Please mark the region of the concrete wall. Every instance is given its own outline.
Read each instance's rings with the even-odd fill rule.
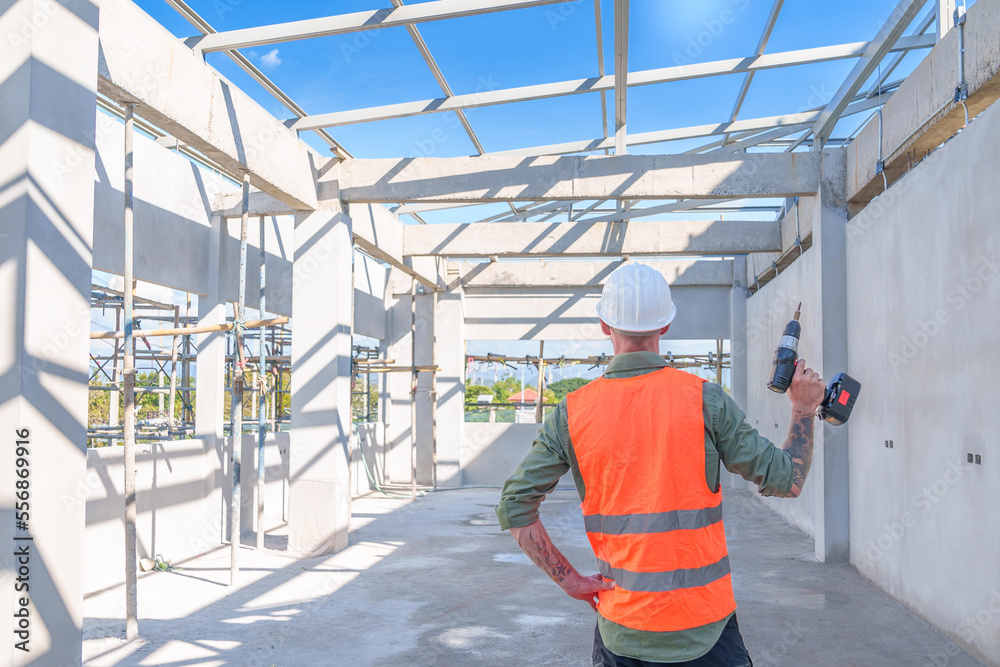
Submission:
[[[136,133],[134,144],[134,186],[135,208],[134,268],[135,278],[203,295],[207,281],[211,202],[215,194],[238,189],[228,179],[198,167],[185,158]],[[102,112],[96,111],[97,151],[94,179],[95,199],[94,203],[95,223],[94,268],[121,275],[123,262],[123,233],[124,127],[120,121]]]
[[[287,517],[287,484],[289,472],[289,432],[267,433],[265,444],[265,483],[264,498],[265,502],[264,523],[264,530],[269,531],[282,525]],[[244,434],[242,441],[241,478],[242,487],[241,500],[241,529],[244,534],[256,531],[257,513],[257,474],[258,442],[256,434]],[[222,498],[224,507],[228,510],[231,487],[230,477],[226,477],[226,488]]]
[[[916,167],[848,223],[849,358],[851,371],[863,382],[863,390],[851,421],[851,559],[860,571],[991,664],[1000,664],[1000,515],[991,509],[1000,504],[1000,472],[994,419],[1000,388],[993,375],[1000,318],[1000,241],[995,229],[1000,200],[995,177],[1000,168],[1000,105],[994,104],[975,122]],[[982,456],[982,465],[966,462],[969,454]]]
[[[820,361],[819,263],[817,250],[810,249],[747,301],[747,419],[760,433],[780,446],[788,433],[791,408],[789,399],[768,390],[765,385],[771,374],[774,349],[798,303],[802,301],[800,356],[819,373],[824,372],[816,366]],[[822,510],[822,454],[823,429],[817,427],[812,469],[801,496],[795,500],[767,498],[763,501],[787,520],[815,538]]]
[[[363,254],[355,251],[354,256],[354,316],[353,329],[354,333],[382,340],[386,339],[385,320],[385,303],[388,267]]]
[[[139,558],[152,557],[159,553],[173,563],[212,549],[220,544],[221,515],[213,522],[204,503],[211,485],[203,440],[193,439],[140,445],[136,446],[137,544]],[[85,591],[90,593],[124,583],[124,550],[123,447],[92,448],[87,451],[87,474],[85,486],[67,492],[71,502],[86,502],[86,528],[83,558],[85,571]],[[218,515],[223,508],[217,507],[215,511]]]
[[[385,480],[385,429],[383,424],[376,422],[355,424],[350,453],[351,475],[351,489],[352,497],[363,495],[377,490],[371,482],[371,478],[380,483]]]
[[[539,431],[539,424],[489,423],[467,423],[464,426],[460,458],[463,485],[501,485],[512,474],[531,447],[534,439]],[[560,481],[560,486],[573,487],[572,477],[568,472]]]
[[[238,187],[224,177],[196,165],[183,156],[137,133],[135,137],[135,215],[134,270],[135,278],[180,290],[205,295],[208,283],[210,235],[212,208],[216,194],[238,192]],[[124,128],[117,119],[97,111],[97,147],[94,192],[95,236],[93,268],[121,275],[123,268],[123,220]],[[265,222],[267,312],[280,315],[291,315],[293,217],[289,216],[267,216]],[[383,302],[387,268],[376,261],[359,253],[355,253],[355,299],[357,332],[373,337],[384,338]],[[226,301],[236,301],[238,292],[240,219],[228,218],[222,252],[221,293]],[[259,243],[259,219],[251,216],[248,227],[247,306],[258,307]]]
[[[221,529],[228,514],[228,478],[221,491],[216,484],[214,453],[207,450],[203,440],[192,439],[136,445],[137,545],[139,558],[161,555],[175,564],[218,547],[222,544]],[[62,494],[62,503],[86,503],[86,527],[83,559],[86,594],[124,583],[124,550],[123,447],[90,448],[87,452],[87,474],[85,482]],[[266,450],[265,531],[282,524],[289,433],[268,434]],[[242,515],[245,532],[253,530],[256,517],[255,493],[256,479],[256,436],[246,435],[243,440],[243,496]]]

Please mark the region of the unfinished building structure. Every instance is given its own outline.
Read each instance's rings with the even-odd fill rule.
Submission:
[[[595,309],[603,279],[624,260],[650,262],[668,278],[680,313],[670,337],[730,340],[732,393],[761,433],[780,441],[788,407],[764,391],[774,345],[796,302],[804,302],[802,355],[826,377],[848,368],[865,386],[849,428],[818,427],[812,477],[800,501],[772,508],[814,538],[817,559],[850,564],[981,659],[1000,664],[996,557],[1000,520],[992,511],[1000,486],[988,418],[1000,392],[989,371],[1000,314],[996,179],[1000,150],[1000,0],[982,0],[956,15],[951,0],[901,0],[869,42],[765,54],[783,0],[775,1],[757,51],[741,59],[628,72],[629,1],[614,0],[614,72],[589,79],[454,95],[419,34],[420,23],[547,5],[561,0],[441,0],[220,33],[181,0],[168,1],[190,23],[193,36],[181,40],[128,0],[13,0],[0,15],[9,48],[0,89],[3,226],[0,232],[0,420],[3,430],[0,609],[29,611],[31,654],[5,644],[0,653],[15,664],[79,664],[83,593],[134,581],[135,559],[168,552],[176,562],[219,547],[236,531],[262,533],[286,522],[290,552],[327,554],[347,546],[352,497],[382,483],[399,487],[498,484],[523,456],[538,426],[464,422],[466,340],[601,340]],[[191,431],[137,444],[126,415],[121,446],[87,449],[91,339],[92,274],[95,269],[197,295],[197,311],[164,327],[194,342],[181,356],[196,359]],[[241,54],[240,49],[378,28],[405,27],[442,86],[440,99],[308,115]],[[290,332],[290,430],[247,435],[226,406],[230,330],[254,340],[260,327],[285,325]],[[492,154],[482,149],[464,109],[587,93],[606,99],[604,137]],[[429,113],[455,113],[481,155],[457,158],[356,159],[328,128]],[[629,87],[724,75],[746,77],[731,118],[705,125],[628,134],[626,116]],[[815,109],[766,118],[739,119],[741,101],[758,70],[853,58],[857,64],[831,99]],[[385,367],[378,422],[351,427],[353,334],[376,338]],[[205,63],[205,53],[225,52],[269,90],[293,117],[279,119]],[[421,212],[490,202],[507,203],[511,213],[478,222],[420,225]],[[704,136],[705,146],[684,154],[629,155],[628,147]],[[754,199],[781,199],[771,220],[739,219]],[[122,292],[122,355],[130,353],[134,299]],[[906,80],[892,81],[893,62],[916,50],[925,56]],[[30,544],[30,597],[15,586],[21,547]],[[859,112],[872,116],[853,137],[836,138],[837,122]],[[113,381],[127,389],[132,367],[115,356]],[[319,154],[298,135],[315,131],[333,154]],[[8,612],[0,625],[9,639],[23,626]],[[687,221],[655,219],[677,210],[699,213]],[[134,598],[122,612],[134,618]]]

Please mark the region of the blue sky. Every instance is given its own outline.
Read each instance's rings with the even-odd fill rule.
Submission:
[[[574,0],[567,3],[422,24],[418,26],[455,94],[597,76],[597,54],[593,0]],[[441,91],[405,29],[400,27],[260,47],[243,51],[310,114],[442,97]],[[771,0],[635,0],[631,3],[629,69],[633,71],[747,56],[754,51],[771,6]],[[600,92],[575,96],[472,109],[467,114],[487,152],[601,137]],[[896,0],[850,0],[838,2],[786,0],[766,53],[871,40],[896,4]],[[630,133],[727,121],[743,75],[631,88],[627,105]],[[474,154],[475,149],[452,112],[333,128],[330,132],[357,157],[450,156]],[[797,112],[826,103],[856,62],[852,59],[758,73],[739,117],[748,118]],[[355,0],[335,2],[224,0],[192,0],[191,5],[219,31],[385,7],[388,0]],[[222,54],[211,54],[208,61],[280,118],[292,115]],[[162,0],[140,0],[139,5],[179,37],[196,32]],[[614,73],[613,0],[601,1],[605,72]],[[679,152],[705,142],[698,140],[634,148],[633,152]],[[909,55],[899,71],[908,73],[926,51]],[[326,149],[310,132],[302,136],[317,148]]]
[[[593,0],[575,0],[559,4],[421,24],[417,25],[455,95],[597,76],[599,66]],[[405,28],[399,27],[244,49],[243,53],[310,114],[441,98],[442,92]],[[748,56],[754,52],[773,0],[631,0],[629,66],[630,72]],[[608,98],[609,128],[614,131],[614,106],[612,93],[585,94],[470,109],[465,112],[487,153],[602,137],[601,94]],[[770,53],[871,40],[888,17],[898,0],[786,0],[765,52]],[[744,76],[740,74],[630,88],[628,96],[628,130],[630,134],[727,121]],[[465,156],[477,151],[453,111],[330,128],[330,133],[356,157]],[[800,112],[826,104],[857,61],[851,59],[757,72],[738,119],[746,119]],[[219,31],[388,7],[388,0],[290,1],[277,3],[254,0],[191,0],[191,7]],[[208,62],[280,119],[293,115],[223,54],[208,55]],[[197,34],[164,0],[139,0],[138,4],[179,38]],[[463,209],[431,212],[421,216],[428,223],[471,222],[507,209],[502,203]],[[601,7],[605,72],[614,74],[613,0],[602,0]],[[710,137],[629,147],[633,154],[679,153],[708,144]],[[870,116],[870,112],[842,120],[833,136],[847,136]],[[908,54],[891,80],[907,75],[928,50]],[[328,146],[311,131],[301,136],[324,155]],[[714,218],[718,215],[684,213],[660,218]],[[745,218],[774,219],[771,213]]]
[[[455,95],[598,76],[594,0],[575,0],[566,3],[420,24],[419,29]],[[441,90],[404,27],[278,44],[242,51],[310,115],[443,97]],[[629,67],[630,72],[748,56],[754,52],[773,0],[631,0]],[[499,151],[602,137],[601,92],[472,109],[466,112],[486,151]],[[765,52],[771,53],[870,40],[875,36],[898,0],[786,0]],[[629,134],[728,121],[744,75],[725,76],[630,88],[628,96]],[[357,157],[456,156],[475,154],[475,148],[453,112],[331,128],[330,133]],[[799,112],[826,104],[857,61],[850,59],[758,72],[738,118],[743,119]],[[390,0],[288,0],[279,3],[256,0],[190,0],[190,6],[219,31],[388,7]],[[224,55],[210,53],[208,62],[280,119],[293,115]],[[140,6],[179,38],[197,33],[163,0],[138,0]],[[469,222],[507,209],[502,204],[424,213],[427,222]],[[605,73],[614,74],[613,0],[601,0]],[[686,152],[711,141],[704,138],[630,147],[633,154]],[[501,352],[514,355],[533,353],[535,342],[505,344],[470,341],[470,353]],[[664,352],[706,352],[714,347],[714,341],[665,343]],[[924,49],[908,54],[890,80],[905,77],[928,52]],[[846,136],[869,117],[861,114],[841,122],[833,136]],[[311,132],[302,138],[325,154],[327,146]],[[594,343],[580,354],[610,352],[609,344]],[[614,127],[613,94],[606,93],[611,131]],[[716,218],[718,214],[677,213],[682,218]],[[774,212],[739,216],[745,219],[774,219]],[[553,354],[561,354],[558,342],[549,342]]]

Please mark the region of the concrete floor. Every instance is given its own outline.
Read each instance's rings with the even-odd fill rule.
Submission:
[[[499,491],[471,489],[430,494],[413,503],[373,495],[355,501],[350,548],[334,556],[301,560],[282,554],[283,536],[268,536],[268,551],[243,550],[240,586],[228,588],[228,551],[220,550],[185,564],[181,571],[141,575],[139,584],[141,642],[124,643],[123,594],[121,587],[88,598],[85,603],[84,660],[86,665],[320,665],[588,665],[595,617],[586,606],[567,597],[522,555],[509,535],[499,533],[492,509]],[[814,561],[812,542],[742,491],[727,493],[726,517],[739,618],[745,639],[756,665],[928,665],[958,667],[982,664],[849,567],[824,565]],[[544,503],[543,519],[557,544],[583,572],[597,571],[584,534],[576,492],[558,490]]]

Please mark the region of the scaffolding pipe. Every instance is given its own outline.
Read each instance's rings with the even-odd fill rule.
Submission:
[[[418,372],[416,364],[416,278],[411,278],[410,302],[411,312],[411,389],[410,393],[411,399],[410,406],[411,426],[410,430],[411,438],[411,499],[415,500],[417,496],[417,455],[416,410],[416,399],[418,379]]]
[[[230,540],[231,544],[230,585],[235,585],[239,570],[239,551],[241,539],[240,513],[241,495],[241,460],[243,417],[243,348],[242,329],[245,317],[246,272],[250,177],[249,170],[243,173],[242,206],[240,241],[240,266],[237,311],[234,324],[235,346],[233,362],[233,387],[231,408],[232,422],[231,434],[232,452],[232,487],[230,517]]]
[[[540,341],[539,353],[538,372],[536,403],[536,423],[542,423],[543,419],[543,398],[544,376],[544,341]]]
[[[438,482],[437,435],[437,372],[435,370],[431,372],[431,403],[432,455],[432,484],[435,491],[438,487]],[[434,334],[432,338],[431,355],[431,365],[436,368],[436,339],[437,323],[436,319],[437,307],[437,291],[432,293],[432,311],[435,315],[434,330]]]
[[[715,361],[716,361],[716,383],[721,387],[723,384],[722,379],[723,343],[722,339],[717,339],[717,353]]]
[[[143,338],[180,335],[186,336],[196,334],[231,331],[236,328],[236,322],[226,322],[228,323],[190,327],[182,327],[174,329],[162,329],[142,331],[133,334],[135,338]],[[254,329],[284,324],[290,321],[288,316],[282,316],[265,320],[257,320],[244,322],[240,328],[242,330]],[[95,332],[90,335],[91,340],[110,339],[120,339],[124,337],[124,331],[115,331],[111,332]]]
[[[256,545],[258,549],[264,549],[264,497],[265,475],[265,443],[267,430],[266,407],[266,352],[265,341],[266,329],[262,326],[258,331],[258,392],[259,396],[258,419],[257,483],[257,518]],[[263,318],[266,306],[265,287],[266,283],[265,268],[265,217],[260,215],[259,222],[259,317]]]
[[[170,391],[168,403],[168,423],[169,433],[173,432],[175,424],[174,412],[177,387],[177,369],[179,340],[179,336],[175,335],[172,340],[171,362]],[[174,306],[174,329],[179,328],[179,306]]]
[[[184,349],[183,353],[182,374],[182,383],[185,388],[189,387],[190,381],[190,361],[191,357],[190,342],[190,336],[184,336],[183,341]],[[188,397],[184,394],[183,398],[181,420],[182,424],[189,422],[189,417],[194,418],[190,413]],[[186,292],[185,320],[190,318],[191,302],[190,292]]]
[[[134,105],[130,104],[125,106],[124,219],[124,256],[123,260],[124,324],[124,462],[125,528],[126,641],[138,639],[137,596],[136,502],[135,477],[135,374],[133,326],[134,322],[133,237],[134,229],[133,164],[134,122]]]
[[[117,426],[120,422],[119,411],[119,392],[115,391],[111,394],[109,406],[109,425],[113,425]],[[113,384],[117,386],[119,382],[119,370],[118,359],[120,347],[116,341],[114,345],[112,373],[111,380]],[[119,330],[121,326],[121,309],[115,308],[115,317],[116,321],[115,326],[116,330]]]

